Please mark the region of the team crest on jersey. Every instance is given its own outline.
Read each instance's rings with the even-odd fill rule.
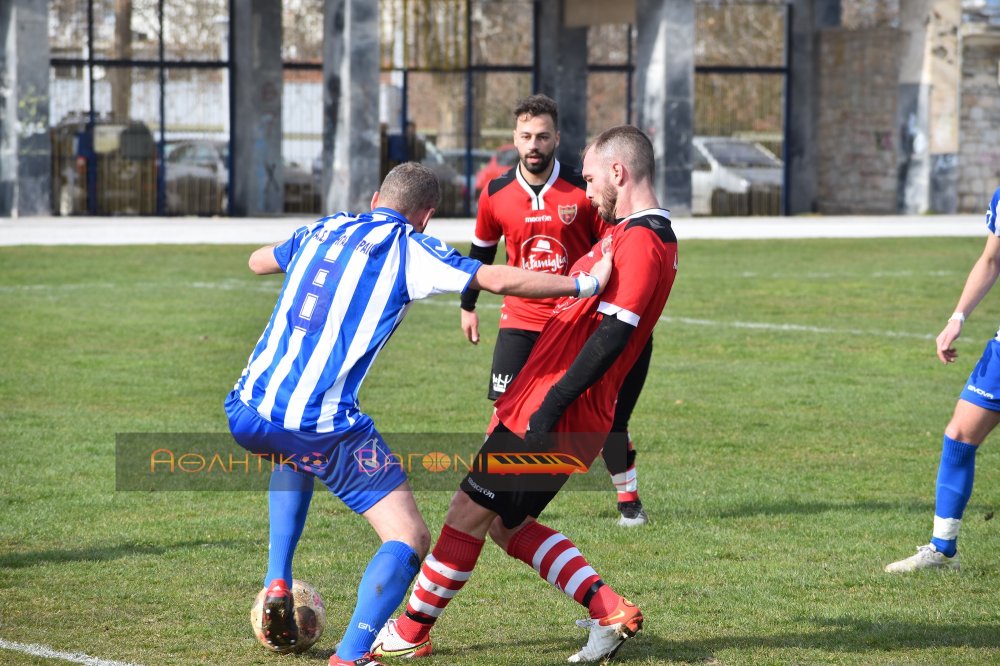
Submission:
[[[558,212],[559,218],[566,226],[572,223],[577,215],[578,209],[577,204],[573,204],[569,205],[558,205]]]

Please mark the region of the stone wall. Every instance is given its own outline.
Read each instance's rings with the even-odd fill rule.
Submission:
[[[1000,184],[1000,68],[1000,36],[981,35],[964,39],[963,44],[960,113],[960,137],[958,159],[958,205],[961,212],[984,212],[993,192]]]
[[[851,30],[837,28],[823,30],[820,35],[819,55],[818,154],[818,209],[823,214],[894,214],[897,209],[899,140],[897,126],[898,87],[901,60],[902,31],[890,28]]]

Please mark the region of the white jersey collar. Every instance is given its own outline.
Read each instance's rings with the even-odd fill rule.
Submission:
[[[545,208],[544,195],[552,186],[559,176],[560,170],[560,164],[558,160],[553,157],[553,169],[547,181],[537,195],[530,185],[524,178],[520,169],[520,161],[515,165],[516,179],[519,184],[522,188],[529,196],[532,203],[532,210],[541,210]]]

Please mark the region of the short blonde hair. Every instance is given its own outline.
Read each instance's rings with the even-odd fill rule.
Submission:
[[[419,211],[438,208],[441,198],[441,187],[436,175],[428,167],[416,162],[405,162],[394,167],[385,177],[379,191],[379,205],[394,209],[408,218]]]
[[[647,135],[636,127],[629,125],[619,125],[606,130],[596,137],[584,150],[584,155],[591,150],[602,157],[607,158],[613,157],[624,163],[632,177],[639,181],[647,180],[652,181],[655,175],[655,160],[653,146]]]

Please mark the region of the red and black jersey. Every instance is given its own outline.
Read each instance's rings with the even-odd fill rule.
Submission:
[[[609,244],[614,254],[614,267],[606,289],[600,296],[585,299],[561,298],[543,329],[523,369],[497,400],[493,428],[497,419],[518,436],[524,437],[530,416],[538,409],[550,388],[562,378],[602,319],[611,316],[636,327],[623,351],[603,376],[572,403],[557,423],[555,432],[606,433],[611,429],[618,392],[626,376],[648,341],[668,298],[677,270],[677,242],[665,210],[649,209],[632,214],[614,227]],[[570,275],[585,274],[603,254],[602,243],[598,243],[572,267]],[[595,449],[570,451],[588,465],[594,460],[603,442],[602,437]]]
[[[537,194],[525,180],[517,164],[501,176],[491,181],[480,197],[473,243],[481,247],[495,246],[503,236],[506,242],[507,264],[525,269],[562,275],[599,240],[610,232],[610,227],[600,217],[586,196],[586,185],[579,172],[566,168],[555,159],[552,174]],[[500,327],[540,331],[554,309],[557,299],[528,299],[506,295],[502,306]]]

